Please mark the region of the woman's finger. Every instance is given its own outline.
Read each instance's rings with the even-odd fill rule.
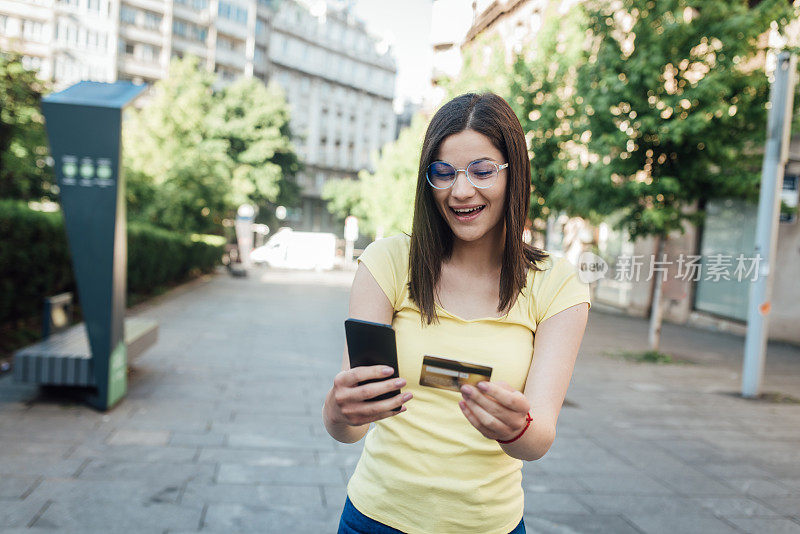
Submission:
[[[505,382],[496,382],[483,381],[477,384],[477,389],[482,393],[491,397],[501,405],[515,412],[527,412],[530,408],[530,404],[526,396],[521,392],[513,388]]]
[[[502,436],[510,434],[512,430],[506,423],[495,417],[480,406],[473,400],[468,398],[464,401],[469,409],[477,420],[481,428],[479,428],[473,422],[473,425],[487,437],[494,439],[498,436]]]
[[[525,407],[518,411],[507,407],[499,403],[491,396],[485,395],[475,388],[471,386],[466,385],[462,387],[462,393],[465,399],[470,399],[491,415],[509,427],[513,427],[518,423],[520,416],[519,414],[528,411]],[[527,406],[527,399],[525,399],[525,406]]]

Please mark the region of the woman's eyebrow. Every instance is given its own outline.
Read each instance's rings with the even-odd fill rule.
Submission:
[[[494,162],[498,162],[495,159],[489,156],[482,156],[471,160],[469,163],[472,163],[478,161],[486,160],[490,160]],[[440,161],[451,164],[452,166],[452,163],[448,162],[450,161],[440,158],[432,160],[435,162],[436,161]]]

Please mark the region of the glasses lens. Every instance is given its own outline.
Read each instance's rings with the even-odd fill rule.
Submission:
[[[442,162],[434,162],[429,165],[427,176],[430,184],[434,187],[439,188],[444,188],[449,187],[454,180],[455,176],[455,169],[452,165]]]
[[[497,176],[497,168],[494,163],[487,160],[481,160],[470,164],[467,171],[474,184],[478,187],[487,187],[491,185]]]

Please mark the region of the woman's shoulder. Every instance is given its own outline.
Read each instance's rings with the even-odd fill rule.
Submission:
[[[403,234],[398,234],[388,237],[378,239],[369,244],[365,250],[365,254],[368,249],[371,253],[375,253],[387,255],[394,259],[399,260],[408,257],[410,248],[410,236]]]
[[[530,311],[537,324],[564,308],[579,302],[590,302],[589,295],[589,286],[581,280],[578,268],[571,263],[565,256],[553,254],[549,251],[544,250],[548,257],[536,262],[536,266],[541,270],[529,269],[528,296],[530,300]]]

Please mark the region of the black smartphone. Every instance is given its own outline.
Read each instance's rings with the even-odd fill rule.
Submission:
[[[349,318],[345,322],[345,330],[351,368],[362,366],[385,365],[394,369],[394,373],[386,378],[372,379],[359,382],[359,386],[361,385],[388,379],[399,378],[395,333],[390,325]],[[400,393],[399,389],[373,397],[368,401],[378,401],[393,397]],[[392,409],[400,412],[400,407]]]

